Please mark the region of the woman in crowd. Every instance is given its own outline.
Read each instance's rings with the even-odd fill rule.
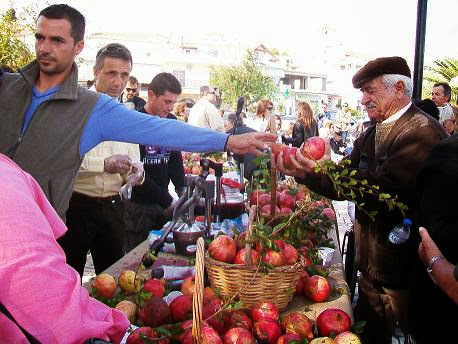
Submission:
[[[175,107],[175,115],[178,119],[182,121],[187,122],[189,113],[189,109],[186,104],[187,103],[181,102],[179,103],[177,103]]]
[[[273,104],[270,100],[266,99],[262,99],[258,102],[255,117],[248,121],[247,126],[252,128],[259,132],[263,132],[268,131],[270,122],[270,118],[272,113],[273,108]]]
[[[314,118],[312,110],[310,106],[307,102],[300,102],[297,106],[297,114],[298,118],[296,124],[295,122],[292,135],[290,138],[283,135],[282,138],[283,143],[290,144],[294,147],[300,147],[304,141],[313,136],[318,136],[318,125]]]

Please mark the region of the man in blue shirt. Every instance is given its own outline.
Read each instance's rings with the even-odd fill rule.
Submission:
[[[41,11],[36,22],[35,45],[37,59],[19,71],[20,74],[4,74],[0,80],[0,112],[2,123],[0,127],[0,151],[14,160],[25,170],[34,176],[59,215],[64,219],[76,175],[84,154],[101,142],[109,140],[154,145],[195,152],[207,152],[228,150],[240,154],[257,152],[265,147],[267,142],[275,142],[276,136],[266,133],[252,133],[236,136],[228,136],[227,134],[190,126],[180,121],[172,121],[140,113],[130,110],[110,96],[91,92],[78,85],[77,68],[74,60],[84,47],[85,20],[83,15],[75,9],[67,5],[61,4],[50,6]]]

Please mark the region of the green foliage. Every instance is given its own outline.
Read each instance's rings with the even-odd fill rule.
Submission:
[[[366,210],[365,203],[361,203],[357,201],[358,196],[362,197],[365,195],[372,195],[378,198],[381,203],[385,203],[388,207],[390,211],[397,208],[405,218],[405,212],[409,209],[407,205],[399,201],[397,195],[393,197],[389,194],[381,192],[378,185],[370,185],[367,180],[359,180],[354,178],[357,172],[356,170],[344,167],[350,165],[350,160],[342,160],[339,166],[344,168],[339,171],[333,161],[328,160],[321,165],[316,164],[315,169],[315,173],[322,173],[328,176],[331,180],[337,193],[337,195],[355,203],[356,207],[374,221],[377,211],[373,210]]]
[[[14,70],[25,65],[34,59],[34,55],[22,40],[21,35],[27,34],[31,27],[31,23],[33,23],[33,19],[31,18],[32,12],[31,10],[26,11],[25,17],[17,17],[15,9],[10,9],[0,16],[0,66],[5,66]]]
[[[422,99],[427,98],[431,98],[431,92],[433,84],[439,82],[446,82],[450,84],[450,80],[458,76],[458,59],[454,58],[445,58],[439,59],[433,61],[434,66],[425,66],[425,71],[423,87],[422,94]],[[451,85],[452,89],[452,95],[451,99],[456,99],[458,92],[458,87]]]
[[[210,66],[210,83],[215,86],[219,87],[222,91],[222,101],[235,109],[237,104],[238,97],[242,95],[245,99],[245,107],[247,108],[263,97],[271,99],[274,98],[278,90],[272,79],[265,71],[265,66],[258,59],[254,52],[247,50],[244,60],[239,65],[231,66]]]

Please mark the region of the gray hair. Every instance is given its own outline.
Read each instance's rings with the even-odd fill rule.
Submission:
[[[404,75],[396,74],[384,74],[383,77],[383,82],[386,87],[394,87],[397,82],[399,81],[403,82],[404,86],[405,86],[404,95],[408,96],[410,98],[412,97],[413,89],[412,79],[411,78]]]
[[[119,59],[130,62],[131,66],[133,65],[132,57],[130,51],[124,45],[116,43],[111,43],[103,47],[97,52],[96,57],[95,70],[100,71],[103,66],[104,61],[106,57]]]
[[[200,88],[200,94],[201,96],[205,96],[210,89],[210,87],[206,85],[202,86]]]

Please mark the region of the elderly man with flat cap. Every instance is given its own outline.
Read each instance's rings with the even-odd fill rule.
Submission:
[[[412,83],[410,70],[405,60],[400,57],[383,57],[369,62],[355,74],[352,80],[354,87],[362,91],[362,102],[374,124],[361,134],[354,143],[354,148],[348,157],[350,161],[349,172],[355,171],[354,178],[361,181],[366,180],[371,185],[378,185],[381,192],[387,193],[408,205],[409,209],[406,214],[413,222],[412,228],[418,228],[416,221],[418,209],[415,196],[415,178],[432,147],[447,136],[440,124],[411,103]],[[403,332],[407,334],[407,319],[409,288],[413,278],[413,266],[418,259],[417,246],[419,241],[418,232],[412,229],[410,237],[405,243],[398,245],[391,243],[388,238],[391,231],[395,225],[403,222],[403,215],[396,209],[390,211],[386,205],[370,194],[356,194],[356,202],[363,205],[365,211],[377,210],[377,214],[372,221],[365,212],[357,210],[355,230],[356,252],[355,262],[360,273],[357,305],[355,311],[355,320],[367,320],[362,336],[365,343],[390,343],[397,323]],[[316,162],[305,157],[298,151],[294,161],[295,169],[289,171],[284,168],[281,153],[274,164],[284,173],[295,176],[298,181],[318,193],[333,199],[345,199],[337,193],[331,180],[324,174],[315,173],[314,169]],[[323,159],[328,159],[328,154]]]

